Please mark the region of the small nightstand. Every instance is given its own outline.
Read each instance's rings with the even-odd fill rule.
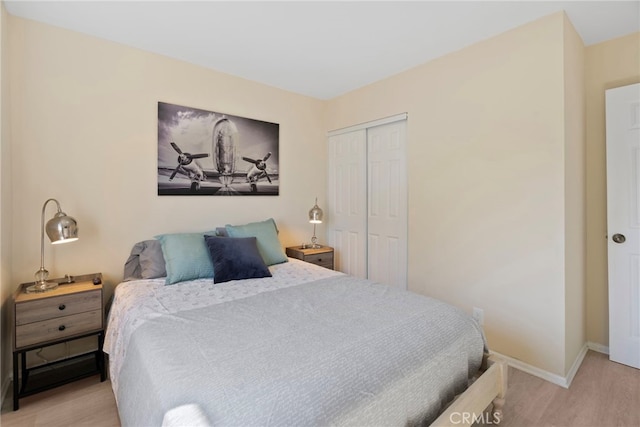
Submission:
[[[287,247],[286,252],[287,256],[298,259],[330,269],[334,269],[334,251],[333,247],[323,246],[320,248],[304,248],[301,246],[296,246],[294,247]]]
[[[19,398],[33,394],[99,373],[101,382],[106,379],[105,362],[102,347],[104,336],[103,320],[104,316],[103,294],[101,273],[93,274],[73,277],[74,282],[65,284],[64,279],[54,279],[61,284],[56,289],[41,293],[25,293],[26,287],[34,283],[26,283],[19,286],[14,295],[14,317],[15,323],[13,347],[13,410],[19,409]],[[29,351],[90,336],[98,336],[97,350],[42,365],[27,368],[26,355]],[[94,285],[93,279],[100,283]]]

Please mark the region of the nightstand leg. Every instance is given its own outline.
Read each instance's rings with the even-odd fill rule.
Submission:
[[[15,411],[19,409],[19,379],[18,374],[19,370],[18,363],[18,352],[13,352],[13,410]]]
[[[29,373],[27,367],[27,362],[26,351],[22,351],[24,352],[21,352],[21,370],[22,374],[21,383],[21,389],[23,392],[26,388],[26,386],[27,382]]]
[[[100,372],[100,381],[103,382],[106,380],[106,369],[105,358],[103,350],[104,336],[104,332],[101,332],[98,336],[98,350],[96,353],[96,358],[97,366]]]

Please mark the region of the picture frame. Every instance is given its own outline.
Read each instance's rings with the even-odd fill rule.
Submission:
[[[157,192],[158,196],[177,195],[206,196],[252,195],[279,195],[279,124],[254,119],[162,102],[158,102],[158,139]]]

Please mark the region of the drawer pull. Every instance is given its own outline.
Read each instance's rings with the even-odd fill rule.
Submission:
[[[58,329],[59,331],[63,331],[67,328],[63,325],[62,325],[61,326],[60,325]]]
[[[65,304],[60,304],[58,308],[62,311],[63,310],[67,307],[66,306]]]

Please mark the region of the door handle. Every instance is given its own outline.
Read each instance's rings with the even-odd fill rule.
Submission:
[[[612,240],[616,243],[623,243],[626,241],[626,237],[622,234],[617,233],[612,236]]]

